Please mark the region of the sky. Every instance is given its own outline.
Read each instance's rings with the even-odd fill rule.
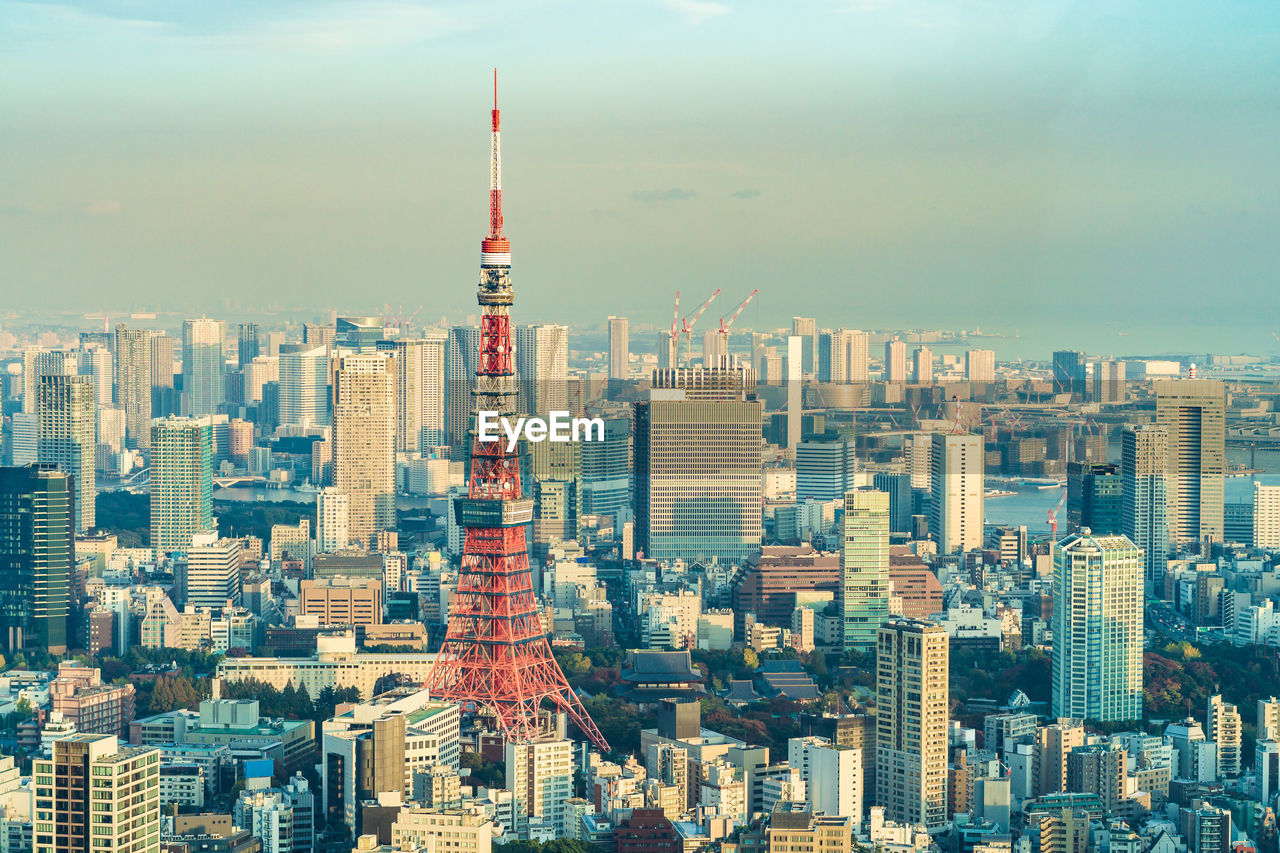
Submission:
[[[744,323],[786,322],[792,315],[819,316],[821,326],[1014,328],[1058,345],[1132,332],[1239,342],[1237,349],[1278,348],[1267,330],[1280,327],[1280,5],[1273,0],[1060,2],[1056,0],[559,0],[332,2],[328,0],[110,0],[0,3],[0,313],[166,309],[231,313],[285,309],[368,313],[388,302],[427,317],[473,314],[480,239],[486,230],[488,131],[492,68],[498,67],[503,126],[506,231],[513,244],[517,320],[590,324],[623,313],[637,324],[668,324],[676,288],[689,305],[718,286],[725,291],[709,317],[730,311],[753,287],[761,290]]]

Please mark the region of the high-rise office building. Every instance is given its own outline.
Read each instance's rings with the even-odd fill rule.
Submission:
[[[156,555],[187,551],[195,535],[215,531],[212,510],[212,473],[213,443],[212,424],[209,418],[178,418],[156,419],[151,428],[150,544]]]
[[[77,355],[78,373],[94,382],[95,398],[98,408],[112,407],[113,402],[114,380],[114,358],[108,346],[97,343],[83,344]]]
[[[583,442],[579,445],[580,457],[579,490],[582,513],[611,515],[619,526],[631,517],[631,421],[629,417],[606,417],[604,441]],[[626,514],[627,519],[619,519],[619,514]]]
[[[708,330],[703,333],[702,360],[702,365],[708,367],[720,366],[723,360],[728,354],[728,344],[727,335],[720,334],[718,330]],[[688,353],[686,353],[686,366],[688,366]]]
[[[322,426],[331,424],[330,361],[328,348],[323,345],[287,344],[282,346],[279,358],[279,424],[283,426],[302,427]]]
[[[762,532],[761,505],[762,406],[751,389],[751,372],[740,368],[707,370],[699,368],[656,371],[650,397],[635,407],[635,502],[637,545],[647,556],[661,559],[718,557],[721,561],[735,563],[759,551]]]
[[[566,411],[568,407],[568,330],[566,326],[545,324],[518,327],[516,331],[516,368],[520,384],[520,399],[518,413],[544,415],[552,411]]]
[[[443,443],[445,339],[441,336],[417,339],[402,338],[378,342],[377,349],[394,356],[396,377],[396,452],[417,452]]]
[[[907,378],[906,363],[906,344],[895,335],[884,344],[884,381],[892,383],[905,383]]]
[[[480,329],[472,326],[455,326],[450,329],[446,356],[448,381],[447,394],[447,443],[454,448],[454,458],[464,459],[470,451],[470,432],[472,428],[472,392],[476,374],[480,341]]]
[[[125,445],[131,448],[147,449],[150,438],[150,427],[152,416],[152,345],[153,331],[137,329],[130,330],[121,324],[116,326],[114,350],[115,360],[115,403],[125,414]]]
[[[824,433],[805,437],[797,446],[795,452],[796,480],[796,498],[800,503],[809,498],[821,501],[842,499],[847,491],[854,487],[858,468],[855,441],[850,437],[836,433]]]
[[[219,538],[214,533],[203,533],[192,536],[192,543],[186,550],[184,558],[179,560],[175,568],[175,581],[182,605],[210,609],[220,609],[228,603],[239,605],[241,601],[241,585],[240,572],[241,554],[240,539]]]
[[[1126,396],[1125,381],[1126,381],[1125,362],[1113,360],[1103,360],[1095,363],[1092,381],[1092,399],[1096,402],[1107,403],[1124,401]]]
[[[1253,519],[1253,543],[1255,547],[1273,551],[1280,550],[1280,485],[1264,485],[1255,481],[1254,488]]]
[[[159,849],[160,827],[160,749],[148,746],[122,746],[116,735],[76,733],[51,742],[52,756],[35,760],[33,767],[35,800],[41,805],[35,828],[34,853],[83,853],[88,850],[108,853],[153,853]]]
[[[47,375],[41,378],[38,388],[38,435],[37,450],[38,462],[56,465],[72,478],[75,493],[73,526],[78,533],[95,526],[96,484],[95,474],[96,444],[96,401],[92,380],[85,376]]]
[[[1107,721],[1134,721],[1142,717],[1143,573],[1144,560],[1141,549],[1125,536],[1095,536],[1084,529],[1053,545],[1054,575],[1052,678],[1052,709],[1053,717]]]
[[[1173,543],[1220,542],[1223,538],[1223,516],[1225,469],[1225,389],[1219,380],[1162,380],[1152,383],[1156,398],[1156,424],[1165,428],[1168,435],[1168,476],[1166,481],[1169,510],[1168,531]]]
[[[934,433],[931,439],[930,470],[930,533],[937,543],[940,554],[950,554],[982,547],[984,515],[984,450],[982,436],[969,434],[961,435]]]
[[[929,621],[897,619],[879,627],[877,648],[876,757],[876,802],[891,820],[923,825],[931,832],[943,828],[947,820],[947,778],[949,706],[949,638],[945,629]]]
[[[1124,426],[1121,439],[1122,475],[1121,531],[1144,553],[1146,581],[1161,590],[1167,565],[1169,546],[1167,499],[1168,437],[1166,428],[1152,425]]]
[[[73,522],[75,497],[70,476],[51,466],[30,465],[22,467],[0,468],[0,640],[8,654],[25,647],[42,648],[54,654],[66,653],[67,645],[67,622],[70,604],[70,588],[74,559],[74,537]]]
[[[328,351],[334,347],[336,339],[336,330],[333,324],[313,323],[303,323],[303,344],[306,348],[325,347]]]
[[[223,352],[224,327],[221,321],[205,318],[185,320],[183,325],[182,356],[183,387],[182,392],[182,411],[184,415],[197,417],[217,413],[224,397],[225,378],[225,362]]]
[[[78,372],[77,354],[58,350],[51,350],[38,346],[26,347],[23,353],[23,389],[22,412],[35,414],[38,410],[38,395],[40,382],[43,376],[54,375],[73,374]]]
[[[395,527],[395,360],[380,352],[339,356],[334,376],[333,446],[333,486],[349,497],[348,531],[352,541],[364,546],[376,545],[378,533]]]
[[[986,350],[974,349],[966,352],[965,363],[966,380],[971,383],[978,382],[986,383],[995,381],[995,359],[993,350]]]
[[[162,332],[151,331],[151,379],[152,377],[151,398],[151,414],[153,418],[177,415],[181,413],[181,403],[175,387],[175,342],[173,338]]]
[[[801,350],[802,368],[804,375],[814,375],[816,366],[816,351],[818,340],[817,322],[815,318],[793,317],[792,335],[802,338]]]
[[[608,319],[609,349],[609,378],[616,380],[629,380],[629,318],[610,315]]]
[[[1067,471],[1067,533],[1087,526],[1097,535],[1114,535],[1122,532],[1122,512],[1123,482],[1117,466],[1109,464],[1102,465],[1085,462],[1070,462]]]
[[[1083,353],[1076,351],[1063,350],[1053,352],[1052,357],[1052,380],[1054,393],[1064,393],[1084,395],[1086,387],[1086,379],[1087,371],[1085,357]]]
[[[280,357],[260,355],[252,360],[242,368],[243,386],[242,403],[249,405],[262,404],[264,397],[265,389],[268,384],[274,382],[279,388],[280,376]]]
[[[257,357],[262,354],[259,340],[258,327],[256,323],[240,323],[238,329],[238,347],[237,352],[238,366],[242,369]]]
[[[889,575],[890,501],[887,493],[870,489],[850,490],[844,497],[840,555],[841,589],[840,607],[843,625],[843,648],[869,652],[875,649],[877,634],[881,624],[889,617]]]
[[[922,345],[914,350],[912,359],[913,367],[913,381],[917,384],[931,384],[933,380],[933,353],[926,347]]]
[[[878,491],[885,492],[889,497],[889,509],[890,529],[892,533],[910,533],[914,499],[910,473],[877,472],[873,476],[873,487]]]

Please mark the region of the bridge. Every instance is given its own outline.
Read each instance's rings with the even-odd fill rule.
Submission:
[[[240,486],[247,486],[262,485],[267,483],[267,479],[259,475],[233,475],[229,476],[214,477],[213,482],[216,488],[226,488]]]

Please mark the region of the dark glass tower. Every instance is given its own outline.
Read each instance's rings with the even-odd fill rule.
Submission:
[[[7,653],[28,647],[41,647],[58,654],[66,652],[71,577],[74,558],[74,491],[70,477],[50,464],[0,468],[0,640]]]

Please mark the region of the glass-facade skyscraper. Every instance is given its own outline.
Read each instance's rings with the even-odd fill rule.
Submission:
[[[1166,475],[1168,450],[1167,431],[1162,427],[1151,425],[1125,426],[1122,435],[1122,453],[1121,532],[1144,552],[1145,579],[1160,592],[1167,566],[1169,544]]]
[[[150,533],[152,550],[158,555],[185,551],[191,547],[193,535],[214,532],[212,509],[212,474],[213,440],[211,419],[205,418],[158,418],[151,427],[151,478]]]
[[[1125,536],[1095,536],[1085,529],[1053,545],[1054,573],[1052,677],[1052,717],[1106,721],[1136,721],[1142,718],[1142,654],[1144,618],[1143,551]]]
[[[51,464],[0,468],[0,642],[7,653],[28,647],[40,647],[58,655],[66,652],[71,576],[74,559],[74,536],[73,525],[75,497],[70,476]]]
[[[841,532],[840,566],[841,582],[841,612],[843,624],[843,644],[845,648],[868,652],[876,648],[877,633],[881,624],[889,617],[890,517],[890,496],[885,492],[869,489],[856,489],[844,495],[844,510]]]
[[[223,325],[221,321],[205,318],[186,320],[183,325],[182,354],[183,387],[182,392],[182,414],[189,416],[203,416],[217,413],[224,399],[225,375],[225,363],[223,353]]]

